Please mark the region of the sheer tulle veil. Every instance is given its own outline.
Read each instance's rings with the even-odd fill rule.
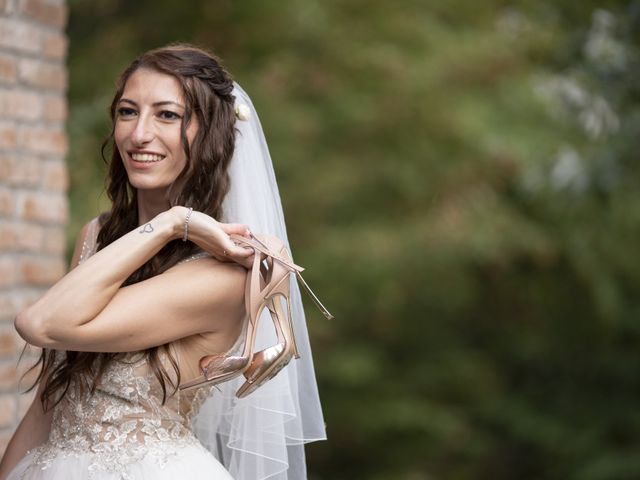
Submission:
[[[303,444],[308,442],[326,439],[325,428],[318,393],[305,318],[299,287],[291,275],[291,302],[294,330],[301,358],[294,360],[274,378],[244,399],[237,399],[234,394],[243,381],[243,376],[210,389],[200,409],[193,419],[193,426],[196,436],[225,466],[236,480],[258,480],[263,479],[302,480],[307,478]],[[248,119],[236,121],[237,130],[235,151],[230,166],[230,189],[223,203],[223,221],[247,224],[253,232],[274,234],[288,244],[284,215],[270,155],[258,116],[248,94],[235,82],[233,92],[236,105],[249,112]],[[256,348],[261,349],[275,344],[275,332],[269,315],[264,312],[259,324]]]

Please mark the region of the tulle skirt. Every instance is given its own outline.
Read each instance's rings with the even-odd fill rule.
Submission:
[[[126,464],[120,468],[114,469],[96,468],[95,454],[90,453],[82,454],[61,455],[56,457],[45,466],[33,462],[33,453],[27,454],[8,476],[7,480],[88,480],[177,480],[181,479],[196,480],[234,480],[231,476],[212,454],[202,447],[190,445],[177,447],[174,455],[170,455],[165,461],[159,462],[150,456],[145,457],[138,461]]]

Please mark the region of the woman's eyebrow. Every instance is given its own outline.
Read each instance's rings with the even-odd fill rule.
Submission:
[[[174,105],[183,109],[184,109],[184,106],[182,104],[172,101],[161,101],[159,102],[155,102],[151,105],[155,107],[157,106],[172,105]]]
[[[171,101],[158,101],[160,102],[155,102],[151,105],[154,107],[168,105],[174,105],[180,108],[184,109],[183,105],[179,103]],[[137,107],[138,105],[135,101],[125,98],[121,98],[118,103],[120,103],[125,102]]]

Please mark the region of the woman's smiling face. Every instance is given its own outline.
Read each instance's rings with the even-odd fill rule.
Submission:
[[[183,170],[186,164],[186,155],[181,140],[181,127],[185,111],[185,101],[181,86],[177,79],[172,76],[149,69],[141,68],[134,72],[127,81],[122,95],[116,107],[114,139],[127,173],[131,185],[140,190],[166,190]],[[193,116],[186,130],[187,139],[190,145],[198,129],[197,121]]]

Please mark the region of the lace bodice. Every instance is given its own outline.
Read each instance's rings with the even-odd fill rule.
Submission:
[[[204,449],[190,430],[190,417],[195,414],[201,400],[208,395],[211,387],[173,393],[173,387],[167,383],[167,398],[163,405],[163,393],[160,383],[142,353],[134,352],[121,355],[109,365],[103,373],[95,390],[91,391],[93,375],[86,374],[74,377],[66,394],[54,408],[50,434],[47,442],[34,450],[34,463],[44,470],[56,458],[60,456],[91,454],[92,458],[90,472],[105,471],[118,473],[121,478],[127,480],[126,465],[149,456],[162,465],[175,453],[177,448],[190,445]],[[80,259],[80,263],[92,254],[95,247],[95,234],[90,226]],[[159,358],[165,368],[175,382],[175,375],[167,354],[160,349]],[[63,353],[57,352],[56,361],[61,361]],[[199,254],[184,260],[188,261],[205,255]],[[178,357],[174,349],[171,356]]]
[[[200,444],[189,428],[189,412],[181,412],[181,394],[168,395],[163,406],[161,386],[145,360],[140,354],[132,353],[112,362],[103,374],[95,391],[91,393],[91,382],[87,376],[76,377],[61,402],[54,408],[51,431],[48,441],[36,451],[35,462],[44,468],[57,456],[93,454],[94,458],[90,469],[123,473],[127,464],[150,456],[161,465],[174,453],[177,447]]]

